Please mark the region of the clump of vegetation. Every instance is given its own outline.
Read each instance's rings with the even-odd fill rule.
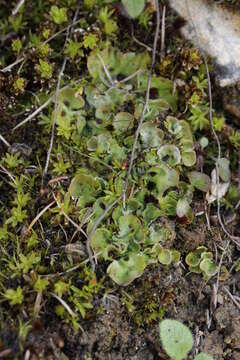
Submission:
[[[15,15],[10,15],[8,3],[4,0],[0,13],[5,20],[0,25],[4,50],[0,56],[0,101],[4,104],[0,130],[0,189],[0,305],[0,351],[15,348],[15,344],[10,346],[2,330],[7,322],[18,332],[16,353],[22,351],[37,319],[44,328],[47,318],[52,323],[58,322],[77,333],[104,311],[103,299],[109,293],[116,292],[129,317],[140,327],[162,319],[169,305],[177,295],[177,289],[169,289],[171,300],[162,303],[162,297],[151,283],[143,284],[144,292],[136,288],[153,269],[160,269],[163,281],[168,274],[181,266],[189,277],[195,272],[201,281],[209,282],[218,274],[240,271],[238,266],[226,268],[215,254],[214,242],[209,239],[188,249],[179,239],[179,229],[193,229],[209,215],[205,208],[217,214],[217,201],[228,212],[238,206],[239,194],[236,179],[237,164],[236,155],[240,145],[239,131],[231,127],[229,139],[225,140],[226,120],[222,112],[213,110],[213,127],[223,140],[223,157],[218,158],[217,147],[209,127],[208,111],[207,78],[200,51],[187,47],[178,54],[179,39],[175,37],[160,65],[158,62],[151,76],[149,98],[146,103],[151,54],[155,10],[153,1],[122,0],[117,3],[107,0],[84,0],[79,9],[77,0],[61,0],[57,5],[50,1],[25,2]],[[146,36],[148,49],[138,44],[126,28],[130,23],[135,25],[137,35]],[[192,346],[181,355],[170,355],[174,359],[182,359]],[[140,117],[146,105],[142,126],[138,128]],[[214,234],[216,229],[213,224],[208,233]],[[139,134],[134,153],[133,148],[138,130]]]

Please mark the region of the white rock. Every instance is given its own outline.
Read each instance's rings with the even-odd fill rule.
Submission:
[[[194,46],[199,47],[206,53],[210,55],[221,68],[218,75],[220,86],[230,85],[240,80],[240,14],[236,12],[234,13],[216,4],[203,0],[169,0],[171,7],[182,17],[186,20],[186,23],[181,30],[184,37],[192,42]]]

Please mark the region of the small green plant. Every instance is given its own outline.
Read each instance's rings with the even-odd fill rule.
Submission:
[[[69,39],[66,45],[65,50],[65,54],[67,55],[73,60],[75,57],[80,56],[80,57],[83,56],[83,50],[81,49],[83,44],[75,40]]]
[[[14,91],[16,94],[21,93],[23,93],[25,88],[26,83],[25,79],[21,77],[17,77],[14,82],[13,85]]]
[[[50,12],[50,16],[53,21],[57,24],[59,25],[65,22],[67,22],[67,9],[65,8],[60,8],[55,5],[54,4],[51,8]]]
[[[14,289],[7,289],[3,295],[5,299],[9,302],[11,306],[18,305],[20,305],[23,301],[24,297],[23,292],[20,286],[18,286],[16,290]]]
[[[213,254],[207,250],[207,248],[203,246],[199,246],[194,252],[191,252],[186,256],[185,260],[188,266],[190,271],[196,273],[201,273],[203,274],[205,278],[209,278],[214,275],[216,274],[217,270],[218,269],[216,264],[213,259]]]
[[[235,130],[229,137],[230,142],[235,148],[239,148],[240,146],[240,130]]]
[[[40,59],[39,62],[40,63],[36,65],[36,68],[41,77],[41,78],[46,79],[50,79],[52,77],[53,69],[53,65],[48,62],[48,61]]]
[[[21,164],[23,164],[23,160],[24,159],[20,158],[19,153],[11,154],[12,153],[7,153],[5,157],[4,156],[3,161],[7,164],[8,168],[12,169],[16,168]]]
[[[191,115],[189,118],[189,119],[191,122],[192,127],[194,131],[201,130],[202,130],[208,127],[209,125],[209,121],[207,117],[207,115],[209,111],[209,107],[207,105],[203,105],[200,104],[196,105],[195,105],[190,108]]]
[[[94,33],[90,33],[85,35],[84,34],[83,45],[85,49],[89,49],[91,50],[95,48],[98,42],[98,36]]]
[[[171,359],[176,360],[181,360],[185,359],[187,355],[193,346],[193,337],[191,332],[187,326],[176,320],[167,319],[160,322],[160,338],[164,349],[167,354]],[[203,353],[199,353],[193,360],[214,360],[210,355]]]
[[[152,11],[147,8],[146,10],[145,10],[139,15],[138,20],[139,24],[143,26],[147,31],[149,27],[149,22],[151,21],[152,15]]]
[[[12,44],[12,48],[14,52],[19,53],[22,48],[22,43],[20,39],[19,38],[14,40],[13,40]]]
[[[100,10],[99,16],[99,20],[103,26],[105,34],[107,35],[111,35],[115,33],[117,30],[118,29],[117,22],[111,18],[114,13],[114,10],[109,10],[107,6]]]
[[[213,119],[213,125],[215,130],[218,131],[222,131],[224,129],[225,123],[225,119],[222,115],[221,117],[214,116]]]

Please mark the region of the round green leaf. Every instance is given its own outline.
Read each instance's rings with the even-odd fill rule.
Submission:
[[[168,320],[163,320],[160,324],[160,337],[163,347],[167,354],[174,360],[181,360],[185,358],[191,349],[193,345],[193,338],[190,330],[185,325],[180,322],[175,320],[171,320],[167,319]]]
[[[202,137],[199,141],[201,148],[203,149],[207,147],[209,143],[208,138],[204,137]]]
[[[210,259],[206,258],[202,260],[200,264],[200,268],[206,275],[210,277],[211,276],[215,275],[217,271],[217,265]]]
[[[174,166],[180,163],[181,159],[181,155],[179,149],[174,145],[167,144],[160,147],[157,153],[161,161],[164,162],[170,166]]]
[[[95,254],[102,253],[103,257],[106,258],[108,254],[108,245],[109,247],[108,240],[110,239],[111,235],[110,231],[104,228],[100,228],[96,230],[90,241],[90,245],[93,250]]]
[[[129,254],[129,259],[125,261],[126,260],[121,259],[117,261],[118,260],[114,260],[108,267],[107,272],[112,280],[118,284],[119,285],[125,286],[129,284],[135,279],[139,277],[143,274],[146,264],[144,257],[140,255],[132,254],[130,256]]]
[[[198,171],[194,171],[189,173],[188,172],[188,177],[192,185],[199,190],[200,190],[204,192],[208,192],[210,189],[211,185],[211,181],[209,176],[203,173],[197,172]]]
[[[119,112],[115,117],[113,123],[113,125],[116,131],[119,132],[124,132],[129,129],[133,127],[133,123],[134,119],[133,115],[127,112]]]
[[[93,136],[88,140],[87,145],[89,151],[94,151],[94,153],[97,149],[98,145],[98,140],[96,136]]]
[[[85,102],[84,101],[81,95],[75,90],[71,88],[67,88],[67,89],[62,90],[59,92],[58,101],[59,103],[63,103],[66,107],[67,108],[72,111],[76,111],[82,108],[83,107]]]
[[[163,138],[164,138],[164,134],[162,130],[157,128],[158,127],[154,124],[150,122],[147,122],[142,125],[140,132],[141,139],[144,144],[145,145],[152,148],[153,147],[157,147],[162,144]]]
[[[186,198],[181,198],[183,199],[179,199],[177,203],[176,212],[177,216],[180,218],[186,215],[188,212],[190,208],[189,202],[188,202]]]
[[[95,190],[99,188],[99,183],[97,179],[95,179],[90,175],[88,175],[83,173],[75,176],[71,182],[69,189],[69,191],[70,195],[74,198],[78,198],[83,195],[87,193],[86,192],[90,194],[94,193]]]
[[[174,249],[171,250],[172,260],[173,262],[177,263],[179,262],[181,257],[181,253],[178,251]]]
[[[168,265],[171,264],[172,260],[172,254],[170,250],[166,249],[162,249],[159,255],[158,254],[158,259],[160,263],[164,265]]]
[[[192,252],[191,252],[186,256],[185,260],[187,264],[188,265],[192,267],[195,267],[199,265],[201,259],[199,255],[199,254]]]
[[[226,182],[228,182],[229,181],[231,177],[231,173],[230,168],[229,169],[230,164],[229,160],[225,158],[221,158],[218,163],[219,169],[219,175],[222,180]]]
[[[119,227],[120,231],[119,232],[119,236],[122,237],[133,235],[135,235],[138,239],[139,237],[139,232],[141,228],[141,224],[138,218],[132,214],[127,214],[129,215],[124,215],[119,218]]]
[[[131,18],[135,18],[139,16],[143,10],[145,6],[145,0],[122,0],[122,2],[128,14]]]
[[[181,133],[182,128],[178,119],[174,117],[170,116],[168,116],[165,122],[165,126],[171,134],[177,135]]]
[[[155,187],[157,191],[156,195],[160,195],[164,193],[168,188],[178,186],[179,182],[179,174],[175,169],[171,169],[171,168],[164,164],[161,164],[160,166],[152,168],[149,171],[148,181],[151,183],[155,184]]]
[[[196,360],[213,360],[213,357],[205,353],[200,353],[193,359]]]
[[[196,162],[196,154],[194,150],[190,150],[192,151],[183,151],[181,155],[182,155],[182,161],[185,166],[189,167],[193,166]]]

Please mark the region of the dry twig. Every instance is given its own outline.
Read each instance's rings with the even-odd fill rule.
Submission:
[[[25,0],[19,0],[12,12],[12,13],[13,16],[17,15],[17,14],[19,11],[22,5],[24,4]]]
[[[132,24],[131,27],[131,34],[134,41],[135,42],[139,45],[145,48],[147,51],[152,52],[153,50],[152,48],[138,40],[135,36],[134,33],[134,28]]]
[[[14,131],[22,126],[34,118],[48,106],[54,98],[54,95],[52,95],[49,99],[32,113],[25,119],[13,128],[12,131]],[[68,84],[59,89],[59,91],[62,91],[70,87],[71,85],[72,84]],[[75,85],[76,84],[82,79],[79,79],[75,81]]]
[[[72,220],[62,209],[61,205],[58,201],[54,193],[52,193],[53,196],[56,203],[58,207],[61,211],[61,213],[73,226],[87,238],[87,234],[85,232],[81,227],[81,225],[79,225]]]
[[[140,132],[144,119],[145,113],[147,109],[150,95],[151,79],[152,74],[155,64],[156,56],[156,52],[159,34],[160,26],[160,17],[159,4],[158,0],[155,0],[156,8],[157,19],[157,23],[155,32],[153,48],[152,59],[152,63],[149,72],[148,76],[147,87],[144,106],[140,117],[138,126],[136,131],[131,153],[130,161],[126,178],[122,195],[124,208],[125,208],[126,198],[126,193],[128,188],[129,178],[132,170],[137,144]]]
[[[52,296],[59,301],[68,312],[72,317],[75,317],[76,315],[72,310],[68,304],[61,298],[55,294],[53,293],[51,293]]]
[[[12,131],[14,131],[19,128],[26,123],[31,120],[35,117],[48,106],[53,99],[53,96],[51,97],[43,104],[32,113],[25,119],[13,128]]]
[[[55,95],[54,113],[54,117],[52,125],[50,142],[49,147],[47,154],[47,157],[44,169],[42,176],[42,184],[45,177],[47,175],[50,158],[53,146],[55,130],[56,122],[57,118],[58,102],[58,95],[59,93],[61,80],[66,66],[67,60],[67,56],[65,56],[62,65],[58,78],[57,83]],[[70,35],[72,31],[72,24],[75,22],[79,12],[79,7],[78,7],[75,13],[72,23],[68,28],[65,40],[64,48]]]
[[[0,165],[0,170],[1,168],[3,172],[8,175],[11,180],[12,180],[15,185],[16,185],[16,181],[14,176],[1,164]]]
[[[47,154],[47,157],[44,169],[42,176],[42,183],[47,173],[50,159],[51,154],[54,140],[54,136],[56,123],[57,118],[58,102],[58,96],[60,88],[60,85],[61,79],[63,75],[67,61],[67,57],[65,55],[64,59],[58,78],[56,90],[55,95],[54,115],[54,117],[52,125],[50,142],[49,147]]]
[[[16,61],[2,69],[0,69],[0,72],[3,72],[4,73],[11,70],[13,67],[22,62],[25,60],[25,57],[22,57],[16,60]]]
[[[224,290],[233,302],[238,308],[240,311],[240,301],[237,300],[225,286],[224,289]]]
[[[162,61],[162,60],[165,55],[165,30],[166,20],[165,22],[166,18],[166,5],[163,5],[162,14],[161,32],[161,42],[160,57],[160,61]]]
[[[0,140],[8,147],[10,147],[10,145],[6,139],[0,134]]]
[[[40,211],[37,215],[32,221],[30,225],[28,227],[26,233],[29,233],[32,228],[35,224],[46,211],[56,202],[54,201],[53,201]]]

